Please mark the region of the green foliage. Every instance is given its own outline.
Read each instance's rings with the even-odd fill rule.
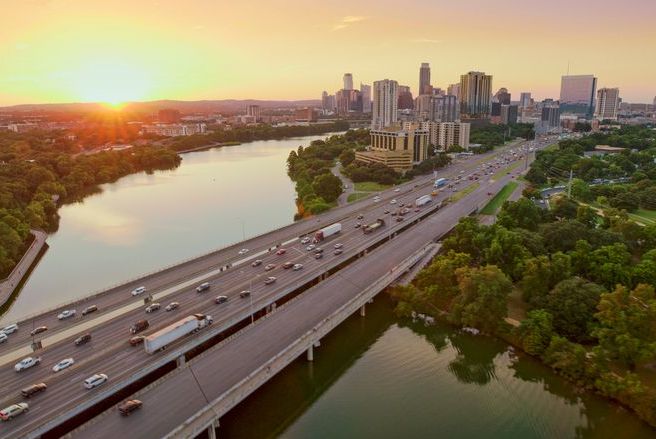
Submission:
[[[554,335],[543,355],[543,361],[549,366],[556,370],[569,379],[576,382],[583,383],[586,381],[586,351],[580,344],[573,343],[562,337]]]
[[[522,297],[531,306],[537,308],[545,306],[548,293],[552,289],[561,281],[571,276],[572,269],[570,256],[561,252],[557,252],[550,256],[542,255],[531,258],[525,261],[523,265],[523,274],[520,284],[522,291]]]
[[[594,320],[594,316],[599,299],[604,290],[600,286],[579,277],[574,277],[560,282],[550,291],[546,299],[545,308],[553,317],[553,326],[557,333],[575,341],[586,341],[591,339],[590,334]]]
[[[543,222],[543,210],[530,200],[523,197],[514,202],[505,202],[498,216],[497,223],[509,229],[518,227],[533,231],[537,230],[538,225]]]
[[[470,142],[483,145],[479,151],[480,152],[492,150],[494,147],[503,145],[505,141],[511,140],[517,137],[521,137],[527,139],[533,139],[535,135],[532,123],[528,124],[518,123],[520,124],[500,125],[488,125],[480,127],[472,127],[470,135]]]
[[[390,185],[397,183],[399,181],[400,175],[391,168],[379,163],[363,163],[355,161],[344,169],[344,173],[354,182],[365,182],[369,181],[379,183],[379,184]]]
[[[523,349],[528,353],[535,356],[540,356],[546,350],[550,343],[554,334],[551,314],[544,310],[539,309],[530,311],[525,319],[521,323],[518,329]]]
[[[341,179],[331,173],[322,174],[314,178],[312,185],[312,187],[315,193],[329,203],[335,201],[339,197],[342,192],[342,184]]]

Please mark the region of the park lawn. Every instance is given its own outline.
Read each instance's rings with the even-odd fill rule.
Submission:
[[[498,172],[496,173],[492,176],[492,180],[496,180],[502,177],[507,173],[511,172],[523,164],[524,164],[524,161],[516,161],[507,167],[502,169]]]
[[[382,191],[388,189],[392,185],[385,185],[374,182],[358,182],[354,184],[354,190],[361,192],[375,192]]]
[[[475,183],[465,188],[449,198],[449,202],[456,202],[480,187],[480,183]]]
[[[646,225],[656,224],[656,211],[643,209],[639,209],[634,212],[629,213],[629,217],[634,220],[642,223]]]
[[[515,190],[519,184],[515,181],[511,181],[504,186],[480,212],[481,214],[488,215],[494,215],[501,206]]]
[[[370,195],[369,193],[365,192],[355,192],[350,194],[349,194],[347,198],[347,202],[349,203],[365,198]]]

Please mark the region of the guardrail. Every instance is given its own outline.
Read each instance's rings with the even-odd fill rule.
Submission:
[[[202,432],[218,418],[226,413],[281,370],[305,352],[309,347],[313,345],[364,305],[425,256],[437,244],[428,244],[393,268],[391,272],[381,278],[354,297],[297,339],[285,349],[260,366],[182,424],[167,435],[165,439],[186,438],[193,437]]]

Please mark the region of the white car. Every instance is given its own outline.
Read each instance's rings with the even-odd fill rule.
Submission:
[[[22,402],[20,403],[14,404],[1,410],[0,411],[0,420],[7,421],[29,410],[29,407],[27,403]]]
[[[335,249],[339,249],[343,247],[343,244],[341,243],[336,243],[334,246]]]
[[[305,237],[300,241],[302,245],[304,245],[310,243],[311,239],[309,237]]]
[[[74,309],[70,310],[65,310],[58,314],[57,318],[60,320],[64,320],[75,316],[76,314],[76,310]]]
[[[39,364],[41,362],[41,358],[39,357],[26,357],[16,364],[15,364],[14,368],[16,372],[19,372]]]
[[[141,286],[136,288],[131,292],[132,297],[133,296],[137,296],[145,292],[146,291],[146,287],[145,286]]]
[[[390,204],[394,205],[395,203],[396,205],[397,201],[396,199],[392,199],[390,202]]]
[[[249,252],[249,249],[245,248],[241,249],[238,253],[239,255],[243,255]]]
[[[306,248],[307,251],[311,251],[315,249],[317,245],[311,244],[310,245],[306,247]]]
[[[6,342],[8,339],[8,337],[4,332],[0,332],[0,343]]]
[[[302,269],[303,267],[303,265],[299,263],[295,264],[294,265],[292,268],[294,271],[298,271]]]
[[[145,312],[147,313],[151,313],[160,309],[161,307],[160,303],[155,302],[155,303],[150,304],[149,306],[145,308]]]
[[[84,385],[86,389],[91,389],[96,387],[104,383],[108,380],[108,376],[105,374],[99,373],[101,374],[96,374],[84,380]]]
[[[400,188],[396,188],[395,190],[394,188],[394,192],[400,192],[401,189]]]
[[[73,358],[67,358],[63,360],[62,360],[58,363],[52,367],[53,372],[58,372],[69,367],[74,364],[74,362]]]
[[[2,329],[1,333],[2,332],[7,335],[9,335],[17,331],[18,329],[18,324],[12,324]]]

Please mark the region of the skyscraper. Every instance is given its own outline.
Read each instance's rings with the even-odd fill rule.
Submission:
[[[430,74],[430,68],[429,63],[422,63],[420,68],[419,75],[419,86],[418,93],[419,95],[426,94],[431,94]]]
[[[461,114],[471,117],[487,117],[490,112],[492,79],[492,75],[487,75],[483,72],[469,72],[461,76],[460,89],[460,95],[459,99],[461,108]]]
[[[573,112],[582,112],[589,116],[591,115],[594,108],[594,102],[597,80],[593,75],[569,75],[567,76],[562,76],[561,82],[560,101],[562,107]]]
[[[544,131],[548,131],[560,127],[560,107],[558,102],[544,100],[542,104],[542,108],[541,117],[542,127]]]
[[[398,109],[410,109],[410,110],[414,108],[414,102],[412,94],[409,86],[404,86],[400,85],[398,88]]]
[[[600,88],[597,93],[597,98],[595,116],[600,119],[617,119],[617,114],[620,102],[619,92],[619,88]]]
[[[353,78],[351,73],[345,73],[343,77],[343,82],[344,84],[343,89],[346,90],[353,90]]]
[[[518,115],[518,106],[516,105],[501,104],[500,115],[501,123],[506,125],[513,124],[517,123]]]
[[[362,101],[362,113],[368,113],[372,111],[371,96],[371,87],[372,86],[360,83],[360,90]]]
[[[429,120],[437,122],[454,122],[459,119],[458,102],[457,98],[452,95],[446,95],[444,96],[432,96],[431,101],[428,118]]]
[[[456,96],[457,99],[459,99],[460,91],[460,83],[455,83],[457,84],[450,84],[447,89],[447,95],[451,95]]]
[[[530,106],[531,102],[531,93],[529,92],[522,92],[520,96],[520,102],[519,106],[522,108],[526,108]]]
[[[379,129],[387,127],[397,122],[398,96],[398,85],[397,81],[387,79],[379,81],[375,81],[373,84],[372,128]]]

